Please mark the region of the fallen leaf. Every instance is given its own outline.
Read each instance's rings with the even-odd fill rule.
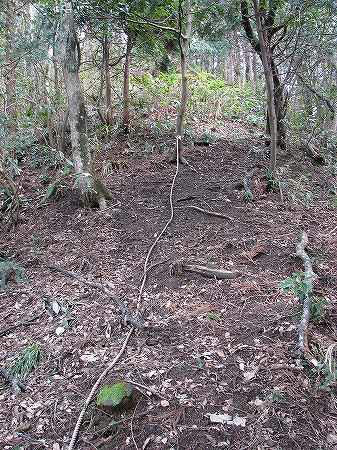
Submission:
[[[215,350],[215,353],[221,358],[225,358],[225,353],[221,350]]]
[[[99,355],[95,354],[86,353],[82,355],[81,354],[80,358],[82,361],[87,362],[93,362],[97,361],[100,357]]]
[[[245,380],[245,382],[247,382],[251,380],[255,377],[256,373],[256,371],[251,371],[249,372],[245,372],[244,371],[243,376]]]
[[[327,437],[327,442],[331,444],[337,444],[337,435],[333,433],[330,433]]]
[[[246,418],[243,418],[238,416],[234,416],[233,421],[229,421],[228,424],[233,424],[233,425],[245,427],[246,425]]]
[[[246,418],[238,417],[240,416],[235,416],[233,417],[227,414],[210,414],[209,417],[211,422],[215,423],[219,423],[231,425],[246,427]]]
[[[58,300],[53,300],[52,303],[52,308],[55,314],[58,315],[60,312],[61,308],[58,302],[56,301]]]
[[[161,402],[160,402],[162,407],[168,407],[170,405],[169,402],[170,401],[165,400],[161,400]]]
[[[232,420],[232,416],[231,416],[227,414],[210,414],[209,417],[211,422],[214,423],[220,423],[224,424],[231,420]]]
[[[62,335],[64,333],[65,329],[64,327],[57,327],[55,331],[58,336]]]

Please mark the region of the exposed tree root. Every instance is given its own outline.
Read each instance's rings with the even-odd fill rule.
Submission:
[[[316,275],[313,271],[311,261],[305,250],[308,243],[308,238],[307,234],[303,231],[300,242],[296,245],[296,252],[297,256],[301,258],[303,262],[305,271],[305,275],[304,279],[306,286],[306,293],[303,300],[303,309],[302,318],[299,325],[299,350],[302,356],[308,355],[310,353],[309,350],[307,333],[310,316],[311,298],[313,287],[313,281],[316,277]]]
[[[133,318],[133,322],[137,323],[139,317],[142,319],[140,314],[141,302],[143,292],[149,271],[148,264],[153,251],[158,242],[166,230],[173,220],[174,216],[173,197],[173,191],[175,183],[179,170],[179,141],[180,137],[177,137],[176,146],[177,157],[176,166],[176,171],[171,186],[169,200],[170,198],[170,203],[171,215],[164,227],[155,240],[148,252],[144,263],[143,274],[137,302],[137,311],[138,315],[135,322]],[[79,415],[75,428],[72,435],[68,450],[73,450],[75,446],[85,413],[95,394],[95,393],[103,379],[119,360],[123,353],[127,345],[129,340],[135,329],[134,323],[126,337],[119,352],[114,359],[103,372],[99,377],[92,388]],[[103,289],[109,296],[111,293],[105,286],[94,283],[87,282],[87,284]],[[62,268],[62,272],[79,280],[83,282],[85,281],[79,276],[70,272],[64,271]],[[125,308],[119,301],[119,309]],[[58,270],[59,269],[52,266],[47,266],[50,268]],[[129,318],[128,322],[132,323]]]
[[[135,328],[131,328],[125,339],[121,348],[119,352],[114,359],[106,368],[101,374],[93,386],[87,398],[79,416],[74,430],[72,436],[71,441],[69,445],[68,450],[73,450],[78,436],[79,430],[81,426],[83,421],[84,415],[98,388],[104,378],[107,374],[115,365],[118,361],[122,355]]]

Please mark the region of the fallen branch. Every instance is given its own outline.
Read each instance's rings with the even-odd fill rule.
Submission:
[[[190,205],[184,207],[186,208],[193,209],[203,213],[210,216],[213,216],[221,218],[228,220],[233,220],[233,218],[229,216],[217,212],[209,211],[211,210],[206,210],[202,208],[196,206]]]
[[[296,252],[297,256],[301,258],[303,262],[305,271],[304,279],[305,287],[305,292],[303,296],[303,311],[302,318],[299,325],[299,350],[303,356],[309,353],[308,341],[307,332],[308,326],[310,319],[311,297],[313,288],[313,281],[316,277],[316,275],[313,271],[311,261],[305,250],[308,243],[308,238],[307,234],[303,231],[300,242],[296,245]]]
[[[190,262],[182,261],[178,261],[170,265],[170,275],[180,275],[184,272],[191,272],[199,274],[209,278],[226,279],[233,279],[241,276],[241,273],[237,271],[228,271],[204,265],[194,264]]]
[[[59,272],[69,277],[77,280],[82,283],[97,289],[103,290],[109,297],[112,297],[114,302],[117,306],[118,310],[123,317],[124,322],[130,324],[134,327],[140,329],[144,328],[144,320],[140,317],[133,317],[127,307],[119,300],[115,297],[111,290],[107,288],[104,284],[95,283],[87,280],[78,274],[64,269],[56,266],[46,264],[46,267],[51,270]]]

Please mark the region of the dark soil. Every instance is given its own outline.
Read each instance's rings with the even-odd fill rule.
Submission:
[[[314,166],[311,160],[296,154],[283,156],[279,162],[282,171],[282,192],[267,192],[263,141],[238,124],[230,123],[231,133],[209,147],[190,147],[185,154],[191,166],[181,165],[174,189],[174,220],[155,248],[149,263],[154,266],[149,273],[141,305],[147,327],[134,333],[125,352],[104,382],[125,378],[155,389],[162,398],[140,394],[129,410],[106,414],[90,404],[81,427],[77,449],[215,449],[337,449],[336,385],[332,382],[324,389],[327,376],[309,363],[303,369],[297,358],[297,326],[301,310],[297,298],[280,290],[280,282],[294,272],[303,270],[303,263],[294,254],[301,232],[306,231],[309,237],[309,252],[318,277],[314,284],[315,296],[328,299],[320,317],[309,326],[310,351],[316,360],[323,363],[328,346],[336,342],[337,235],[336,208],[328,188],[335,183],[327,166]],[[0,238],[2,256],[11,257],[26,270],[27,281],[19,285],[12,279],[0,297],[1,368],[9,368],[22,349],[33,342],[41,346],[41,362],[26,380],[27,390],[15,396],[7,383],[0,385],[0,431],[1,449],[66,449],[79,414],[94,382],[119,351],[129,329],[116,309],[114,298],[81,282],[45,268],[49,264],[77,273],[87,280],[99,283],[108,283],[115,297],[126,303],[131,312],[135,310],[146,254],[170,216],[169,194],[175,167],[155,152],[146,158],[129,156],[114,142],[110,151],[100,155],[102,166],[110,159],[112,171],[105,179],[115,198],[106,212],[83,209],[78,205],[75,192],[65,189],[61,198],[41,206],[42,187],[35,171],[25,168],[21,180],[26,198],[17,228]],[[216,267],[242,272],[240,278],[219,281],[190,273],[170,275],[170,265],[179,260],[210,262]],[[239,185],[247,171],[257,166],[253,179],[254,202],[246,203]],[[210,216],[184,206],[193,205],[230,216],[232,220]],[[48,312],[46,305],[55,299],[64,309],[57,314]],[[212,414],[233,416],[234,422],[216,423]],[[55,330],[65,328],[59,336]]]

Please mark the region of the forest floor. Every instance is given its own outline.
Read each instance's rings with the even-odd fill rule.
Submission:
[[[308,233],[310,254],[318,277],[314,285],[316,300],[328,299],[309,328],[310,351],[318,361],[323,362],[327,348],[337,340],[337,243],[336,206],[329,195],[329,186],[336,182],[326,166],[314,166],[311,160],[296,152],[281,157],[282,177],[290,182],[281,194],[266,192],[265,167],[267,163],[262,157],[263,141],[256,131],[243,124],[228,121],[218,133],[221,137],[209,147],[189,147],[185,153],[191,166],[181,165],[174,189],[175,218],[154,250],[149,265],[159,263],[149,273],[142,302],[147,327],[133,334],[124,354],[103,383],[125,379],[153,388],[161,397],[137,394],[131,409],[109,414],[90,404],[81,427],[77,448],[82,449],[257,449],[337,449],[337,408],[336,385],[328,380],[328,373],[308,365],[302,368],[296,359],[297,329],[301,309],[296,298],[280,289],[280,283],[295,272],[303,270],[303,262],[295,256],[295,247],[303,230]],[[108,283],[115,296],[127,302],[131,311],[135,309],[146,253],[170,216],[169,193],[176,166],[166,163],[164,155],[153,152],[145,158],[127,152],[128,147],[116,141],[100,155],[103,162],[111,159],[113,171],[104,179],[114,194],[110,208],[103,212],[79,208],[75,195],[67,190],[60,199],[41,205],[42,186],[35,171],[26,167],[20,179],[27,199],[17,228],[0,238],[1,256],[11,256],[25,268],[26,282],[18,285],[12,280],[0,295],[1,367],[9,368],[22,349],[34,342],[42,348],[39,366],[26,379],[27,390],[17,395],[0,378],[0,447],[6,449],[66,449],[79,414],[94,382],[119,351],[129,329],[120,319],[113,299],[99,290],[46,268],[45,264],[55,265],[97,283]],[[170,274],[170,264],[182,260],[213,263],[216,267],[239,271],[241,276],[232,280],[209,279],[192,273]],[[236,185],[253,166],[259,166],[253,178],[254,201],[247,204]],[[192,205],[231,216],[232,220],[211,216],[185,206]],[[167,145],[175,145],[172,136]],[[54,312],[47,306],[53,304]]]

